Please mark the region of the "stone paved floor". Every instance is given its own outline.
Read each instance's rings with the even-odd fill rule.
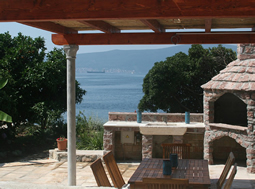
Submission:
[[[68,183],[67,176],[67,162],[59,162],[55,160],[33,160],[35,161],[23,162],[17,162],[2,164],[0,164],[0,189],[24,188],[67,188]],[[89,165],[91,163],[83,162],[77,162],[76,176],[77,180],[77,188],[87,188],[91,187],[95,188],[97,185]],[[245,167],[239,167],[232,188],[246,189],[255,189],[255,174],[247,174]],[[123,175],[124,180],[127,182],[140,163],[118,163],[119,168]],[[217,179],[222,171],[224,165],[210,165],[210,179]]]

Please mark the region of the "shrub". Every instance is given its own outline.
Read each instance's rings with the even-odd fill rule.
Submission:
[[[76,117],[76,127],[77,141],[76,145],[77,149],[88,150],[102,150],[103,148],[103,132],[104,134],[103,127],[103,123],[99,118],[90,116],[88,120],[87,119],[83,112],[80,111],[78,115]]]

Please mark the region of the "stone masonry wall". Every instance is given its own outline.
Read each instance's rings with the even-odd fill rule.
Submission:
[[[143,135],[142,138],[142,156],[143,160],[145,158],[152,158],[152,154],[153,140],[153,136],[151,135]]]
[[[171,122],[184,122],[185,120],[185,113],[142,113],[142,121],[147,121],[156,122],[156,121],[160,122],[164,121]],[[137,121],[137,113],[129,112],[109,112],[108,117],[109,117],[109,121]],[[203,114],[201,113],[190,113],[190,122],[203,122]]]
[[[252,44],[239,44],[237,47],[237,54],[238,54],[237,58],[241,60],[251,59],[255,59],[255,43],[250,43]]]
[[[119,131],[132,131],[139,132],[139,127],[116,127],[104,126],[104,132],[103,141],[103,145],[105,153],[109,151],[112,151],[115,156],[116,144],[116,138],[118,141],[118,137],[116,137],[116,133]],[[117,149],[118,151],[118,148]]]
[[[247,171],[250,173],[255,173],[255,131],[255,117],[254,113],[255,107],[255,93],[253,92],[238,91],[218,90],[204,90],[204,121],[205,125],[204,148],[204,159],[209,160],[209,164],[213,164],[213,141],[225,136],[232,138],[239,144],[246,149],[247,167]],[[248,123],[247,128],[243,129],[235,129],[235,127],[227,126],[229,127],[214,127],[209,124],[214,122],[214,102],[221,96],[227,92],[235,95],[241,99],[247,106],[247,117]]]
[[[157,143],[157,147],[159,150],[158,154],[162,154],[160,151],[162,140],[162,138],[167,137],[165,138],[171,137],[170,143],[191,143],[192,147],[191,148],[192,158],[199,159],[203,158],[203,144],[204,128],[188,128],[187,132],[184,136],[162,136],[142,135],[141,141],[133,144],[128,144],[122,145],[120,141],[120,131],[133,131],[140,134],[139,127],[128,127],[104,126],[104,152],[113,151],[116,159],[134,159],[139,160],[143,158],[153,158],[153,148],[155,147],[155,143]],[[176,122],[185,122],[185,114],[177,113],[142,113],[143,121],[160,121],[167,118],[167,121]],[[136,113],[111,112],[109,115],[109,121],[136,121]],[[203,122],[203,114],[196,114],[190,113],[190,122]],[[156,139],[160,137],[160,140]],[[154,154],[155,157],[158,156]]]
[[[121,141],[121,131],[115,131],[115,159],[118,160],[142,160],[142,139],[140,133],[139,135],[139,131],[135,131],[134,134],[136,137],[137,135],[139,136],[139,140],[135,139],[135,142],[131,144],[132,143],[122,144]]]

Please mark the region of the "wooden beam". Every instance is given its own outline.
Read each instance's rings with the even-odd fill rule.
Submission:
[[[155,32],[158,33],[165,32],[165,28],[156,20],[139,20],[146,25]]]
[[[58,24],[56,24],[52,22],[19,22],[19,23],[30,26],[34,27],[48,31],[55,33],[64,34],[72,34],[70,33],[74,34],[79,32],[78,31],[73,29],[62,26]]]
[[[120,33],[120,29],[117,29],[119,28],[113,26],[106,22],[102,21],[78,21],[84,24],[88,25],[93,28],[97,29],[106,33]]]
[[[236,18],[255,17],[255,0],[236,0],[232,1],[226,0],[217,1],[211,0],[204,1],[204,0],[189,1],[179,0],[175,2],[171,0],[102,0],[77,0],[70,2],[70,0],[12,0],[0,1],[0,22],[11,22],[42,21],[65,20],[93,20],[116,19],[142,19],[187,18],[216,18],[229,17]]]
[[[210,33],[211,32],[212,20],[213,19],[205,19],[205,31],[206,33]]]
[[[64,35],[60,34],[53,34],[52,39],[53,43],[57,45],[66,45],[70,44],[83,45],[143,45],[148,44],[146,45],[161,44],[226,44],[249,43],[255,43],[255,32],[229,33],[172,33],[166,32],[164,33],[127,33],[105,34],[68,34]]]

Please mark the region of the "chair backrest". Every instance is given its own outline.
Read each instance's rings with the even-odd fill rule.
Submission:
[[[187,179],[180,179],[162,178],[143,178],[143,181],[145,189],[188,189],[189,184],[189,180]]]
[[[230,175],[224,186],[224,189],[230,189],[235,176],[237,172],[237,164],[235,163]]]
[[[221,174],[217,182],[217,186],[218,188],[222,188],[223,185],[225,181],[231,167],[234,163],[235,159],[234,155],[231,151],[228,157],[227,161]]]
[[[178,158],[181,159],[189,159],[190,157],[190,150],[191,144],[180,144],[170,143],[166,143],[161,145],[163,148],[163,158],[169,158],[169,156],[171,153],[178,154]]]
[[[94,175],[95,178],[98,186],[102,186],[111,187],[111,185],[104,169],[102,162],[103,161],[99,158],[100,159],[95,160],[90,166]]]
[[[111,151],[107,153],[103,156],[103,159],[105,163],[110,176],[115,188],[122,188],[123,185],[125,185],[125,182],[121,174],[117,164],[113,155],[112,151]]]

